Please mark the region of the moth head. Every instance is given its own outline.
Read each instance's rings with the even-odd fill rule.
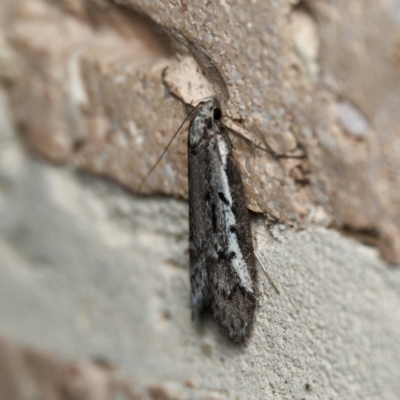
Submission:
[[[222,112],[220,104],[218,100],[214,97],[208,97],[199,103],[197,107],[203,110],[208,114],[211,115],[214,121],[220,121],[222,117]]]

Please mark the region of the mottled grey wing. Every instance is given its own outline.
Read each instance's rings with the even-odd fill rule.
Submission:
[[[209,194],[210,190],[210,167],[208,161],[208,152],[206,148],[207,142],[202,143],[195,146],[190,146],[190,140],[188,140],[188,172],[189,194],[189,241],[190,263],[191,296],[192,310],[194,317],[197,317],[200,311],[204,308],[209,306],[211,301],[209,282],[209,270],[216,266],[210,258],[210,249],[214,246],[209,242],[213,240],[210,210],[206,198]],[[192,125],[189,131],[189,136],[191,133]]]
[[[250,331],[256,304],[256,297],[255,288],[257,279],[249,217],[242,181],[238,167],[230,148],[230,144],[227,135],[223,132],[215,137],[214,151],[210,152],[211,164],[219,165],[219,169],[211,168],[211,184],[212,188],[211,205],[208,209],[211,217],[213,233],[217,239],[215,245],[215,254],[217,258],[217,267],[209,270],[209,280],[212,294],[211,305],[215,319],[228,331],[230,337],[238,341],[244,339]],[[229,149],[226,152],[220,149]]]
[[[189,148],[189,188],[190,250],[192,297],[192,310],[197,313],[204,307],[210,307],[216,320],[227,332],[232,339],[239,341],[248,335],[255,308],[255,289],[256,273],[248,212],[239,170],[231,151],[228,139],[218,126],[214,125],[211,129],[218,130],[213,134],[208,136],[209,140],[194,148]]]

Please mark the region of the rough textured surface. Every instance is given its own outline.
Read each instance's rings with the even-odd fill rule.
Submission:
[[[35,350],[33,358],[35,365],[44,365],[43,379],[33,374],[38,368],[25,366],[27,350],[14,349],[11,357],[5,344],[0,346],[2,365],[0,381],[15,382],[3,377],[17,375],[16,388],[26,385],[37,393],[61,387],[78,397],[42,397],[46,399],[92,399],[90,393],[102,393],[107,400],[112,394],[118,399],[287,399],[340,398],[397,399],[400,388],[399,364],[400,360],[400,270],[390,268],[381,261],[376,251],[321,227],[295,233],[281,225],[270,226],[262,217],[254,216],[253,226],[255,243],[260,258],[279,291],[279,296],[260,269],[259,295],[253,334],[246,346],[235,346],[222,335],[211,319],[206,318],[199,327],[191,322],[189,296],[187,203],[165,199],[140,199],[114,185],[67,168],[53,167],[29,157],[16,137],[10,134],[3,120],[0,153],[0,333],[24,345],[47,348],[68,360],[76,357],[103,361],[95,363],[74,364]],[[124,385],[114,377],[124,376]],[[2,396],[6,400],[22,399]]]
[[[242,171],[250,208],[292,226],[331,225],[353,234],[363,233],[376,243],[387,260],[397,264],[400,259],[399,168],[400,106],[398,1],[349,1],[256,1],[188,2],[133,0],[98,1],[73,0],[4,0],[0,9],[7,41],[2,41],[3,78],[13,82],[10,92],[16,121],[26,133],[27,142],[44,156],[57,163],[72,162],[86,170],[111,178],[134,191],[185,116],[185,107],[173,94],[188,102],[198,101],[204,94],[201,72],[205,75],[224,105],[227,120],[241,127],[252,140],[261,144],[265,141],[278,153],[306,154],[305,160],[276,160],[236,139],[233,140]],[[181,134],[176,140],[160,166],[149,179],[145,188],[146,193],[164,193],[187,198],[185,134]],[[188,62],[198,66],[198,73],[188,73],[189,79],[181,79]],[[15,58],[9,57],[11,47]]]
[[[202,2],[74,0],[2,0],[0,8],[0,118],[0,334],[17,344],[0,343],[0,382],[9,383],[17,398],[22,383],[23,400],[36,395],[51,399],[100,399],[100,388],[103,398],[198,399],[237,399],[294,398],[397,399],[400,388],[400,275],[379,257],[398,264],[400,257],[399,173],[399,1],[310,1],[299,4],[283,0]],[[264,140],[279,153],[305,153],[305,160],[276,160],[236,139],[232,139],[242,172],[250,209],[264,213],[253,216],[254,241],[270,277],[279,289],[279,296],[262,272],[254,331],[245,348],[230,344],[207,317],[201,326],[191,324],[189,302],[187,206],[184,200],[136,197],[132,194],[188,112],[183,103],[194,102],[212,90],[224,103],[226,119],[260,145]],[[179,135],[144,190],[186,198],[186,136]],[[87,360],[87,373],[77,374],[83,392],[62,375],[74,358]],[[378,246],[382,253],[325,228],[330,225]],[[26,353],[32,354],[32,346],[38,347],[33,358],[48,374],[32,376],[37,367],[26,366]],[[114,379],[119,373],[126,377],[123,387]],[[288,225],[307,228],[296,233]],[[13,134],[10,114],[19,133]],[[54,387],[64,391],[45,394]],[[98,173],[111,181],[93,177]],[[112,180],[131,190],[126,192]],[[7,115],[7,100],[12,113]]]

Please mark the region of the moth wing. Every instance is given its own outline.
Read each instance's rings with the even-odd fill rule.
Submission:
[[[216,320],[234,341],[240,341],[248,336],[252,322],[256,303],[255,290],[256,272],[248,212],[240,172],[231,151],[229,139],[217,124],[207,126],[204,119],[192,122],[189,132],[188,148],[189,188],[189,216],[190,268],[193,314],[197,315],[202,309],[210,307]]]
[[[192,147],[189,140],[188,151],[188,170],[189,192],[189,242],[190,264],[191,297],[192,311],[195,317],[196,317],[202,309],[208,307],[210,302],[209,269],[213,267],[213,260],[211,253],[213,246],[210,242],[212,239],[212,233],[210,221],[210,213],[206,199],[210,190],[210,180],[211,174],[207,151],[203,145]]]
[[[208,269],[209,279],[211,308],[215,318],[222,327],[226,329],[230,337],[237,341],[241,341],[249,334],[255,309],[256,301],[255,285],[257,279],[249,217],[241,176],[235,159],[231,151],[229,140],[225,133],[221,133],[215,136],[214,148],[210,150],[210,158],[212,167],[210,171],[210,180],[212,188],[210,204],[206,209],[209,214],[208,218],[211,223],[213,248],[210,252],[214,258]]]

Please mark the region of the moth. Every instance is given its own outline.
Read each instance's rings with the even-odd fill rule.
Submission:
[[[233,154],[227,131],[235,132],[223,125],[221,107],[217,98],[211,97],[199,103],[182,123],[156,162],[142,181],[139,187],[139,191],[148,177],[156,167],[188,118],[194,114],[189,127],[188,144],[189,219],[189,241],[191,296],[192,315],[196,320],[203,309],[211,309],[215,320],[233,341],[242,342],[249,336],[253,322],[256,305],[257,273],[249,218],[243,186],[239,169]],[[256,145],[241,135],[242,139],[256,147],[265,151],[275,158],[304,158],[304,156],[277,154],[266,144],[265,148]],[[279,294],[279,291],[261,264],[272,285]]]
[[[257,273],[248,212],[240,171],[233,155],[227,132],[221,121],[222,115],[220,104],[216,98],[208,98],[197,106],[189,128],[188,143],[189,220],[189,234],[191,301],[193,317],[197,317],[203,309],[211,309],[214,318],[231,339],[238,342],[242,341],[249,336],[256,306]]]

